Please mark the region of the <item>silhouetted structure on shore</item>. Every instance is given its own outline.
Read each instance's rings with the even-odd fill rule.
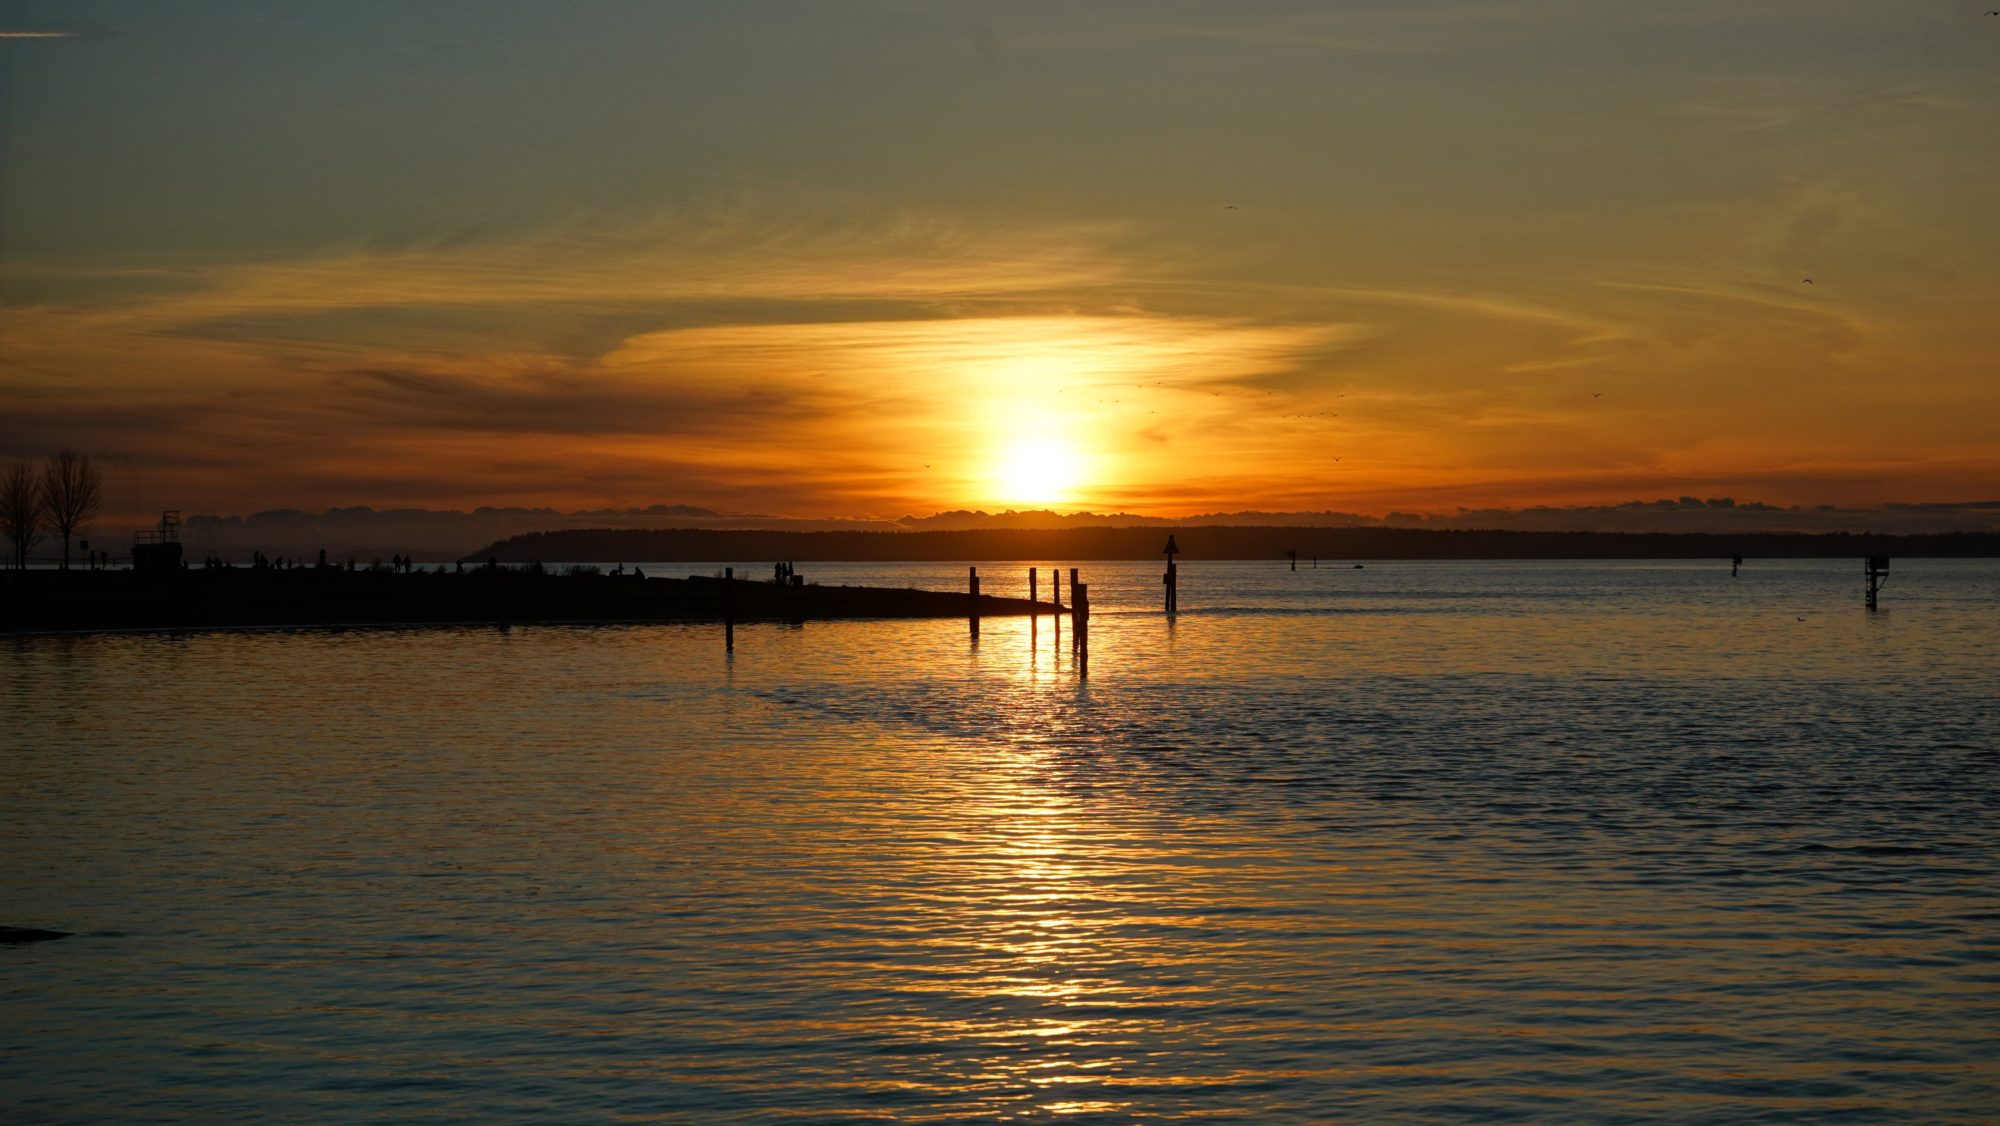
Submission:
[[[156,576],[170,573],[179,569],[183,561],[183,548],[180,540],[181,516],[178,510],[169,510],[162,513],[160,521],[154,529],[135,532],[131,552],[132,569],[137,573]]]

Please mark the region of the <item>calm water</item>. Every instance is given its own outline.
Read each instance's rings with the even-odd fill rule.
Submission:
[[[0,1108],[11,1122],[176,1119],[930,1122],[1119,1121],[1994,1121],[2000,1098],[2000,563],[1899,560],[1879,614],[1862,610],[1858,561],[1706,564],[1385,563],[1289,572],[1274,564],[1187,564],[1178,621],[1157,614],[1158,564],[1086,564],[1098,610],[1087,682],[1048,622],[908,622],[744,626],[728,660],[717,627],[226,633],[0,639],[0,922],[83,932],[62,942],[0,949]],[[961,588],[962,566],[804,566],[808,579]],[[989,565],[984,589],[1012,594],[1024,568]]]

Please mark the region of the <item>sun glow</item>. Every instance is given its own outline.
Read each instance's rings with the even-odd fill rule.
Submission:
[[[1019,440],[1004,451],[998,465],[995,480],[996,499],[1009,504],[1042,505],[1061,504],[1071,500],[1083,477],[1083,458],[1075,448],[1064,442],[1046,438]]]

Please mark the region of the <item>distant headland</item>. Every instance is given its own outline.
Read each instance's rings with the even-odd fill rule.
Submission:
[[[1905,557],[2000,557],[2000,533],[1978,532],[1896,535],[1761,533],[1646,533],[1443,530],[1390,528],[1212,526],[1173,528],[1184,560],[1279,559],[1291,554],[1324,559],[1558,559],[1829,558],[1886,555]],[[467,558],[508,563],[604,561],[697,562],[772,559],[805,561],[1122,560],[1156,559],[1167,529],[1148,526],[882,532],[691,529],[587,529],[532,533],[501,540]]]

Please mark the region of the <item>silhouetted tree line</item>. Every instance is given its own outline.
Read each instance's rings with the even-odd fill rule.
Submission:
[[[1211,526],[1172,529],[1182,550],[1180,560],[1279,559],[1296,550],[1300,559],[1498,559],[1825,558],[1877,554],[1908,557],[2000,556],[2000,534],[1985,532],[1891,535],[1836,533],[1650,533]],[[535,560],[639,559],[666,562],[703,562],[776,558],[807,561],[1130,560],[1159,558],[1167,535],[1166,529],[1106,527],[1038,530],[996,529],[914,532],[704,530],[566,530],[526,534],[501,541],[470,556],[518,563]]]
[[[102,475],[88,456],[66,448],[50,455],[38,465],[22,458],[0,469],[0,528],[12,545],[11,560],[18,570],[26,567],[32,549],[49,533],[62,541],[62,568],[69,568],[71,542],[79,529],[100,512],[102,498]]]

